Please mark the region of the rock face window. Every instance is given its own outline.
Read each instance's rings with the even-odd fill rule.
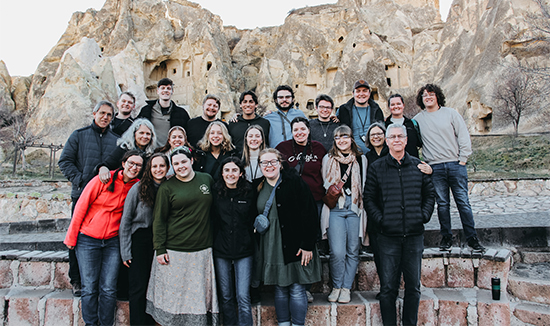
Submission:
[[[385,65],[385,69],[387,85],[392,88],[404,88],[410,86],[409,79],[409,75],[410,69],[401,67],[396,64],[392,64],[388,65]]]
[[[338,40],[339,44],[340,43],[343,41],[344,37],[342,35]]]
[[[212,62],[208,61],[206,65],[206,70],[209,71],[210,70],[212,66]]]
[[[185,73],[184,74],[185,77],[191,77],[191,62],[188,60],[184,62],[183,67]]]

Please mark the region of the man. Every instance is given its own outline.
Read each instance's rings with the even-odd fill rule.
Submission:
[[[95,175],[94,168],[107,156],[116,148],[117,136],[109,127],[114,114],[114,105],[107,101],[102,101],[97,104],[93,110],[93,115],[94,119],[91,125],[77,130],[72,133],[66,142],[58,163],[60,170],[71,183],[72,187],[71,197],[72,201],[72,212],[84,188],[87,184]],[[73,287],[73,296],[80,296],[81,290],[80,276],[78,264],[74,250],[69,250],[69,275],[70,281]]]
[[[122,92],[117,102],[118,113],[113,119],[111,123],[111,128],[114,133],[120,136],[130,127],[134,120],[131,116],[132,111],[135,107],[135,97],[132,93],[128,92]]]
[[[273,99],[278,110],[269,114],[264,117],[266,119],[270,122],[269,143],[269,147],[275,148],[280,142],[292,139],[292,133],[290,123],[294,118],[299,117],[306,118],[304,113],[302,111],[293,108],[294,104],[294,93],[291,87],[287,85],[279,85],[273,94]]]
[[[153,124],[157,138],[157,147],[165,145],[168,137],[169,129],[175,126],[180,126],[186,129],[190,117],[185,109],[176,105],[171,99],[173,92],[173,83],[171,79],[167,78],[162,78],[157,85],[158,100],[151,100],[147,101],[147,105],[142,108],[137,118],[147,118]]]
[[[242,153],[244,141],[245,143],[244,135],[247,129],[252,125],[257,125],[261,126],[264,132],[266,139],[264,139],[265,143],[269,139],[270,123],[269,121],[257,115],[256,111],[258,104],[258,100],[256,94],[250,90],[241,94],[239,99],[240,107],[242,110],[242,115],[238,115],[235,122],[231,121],[229,124],[229,132],[232,138],[232,142],[239,151]]]
[[[449,188],[451,189],[457,206],[468,245],[475,251],[483,251],[484,247],[478,241],[473,215],[468,196],[468,180],[466,166],[467,159],[472,152],[470,137],[467,127],[461,115],[454,109],[445,107],[445,97],[442,91],[437,85],[427,84],[419,90],[416,99],[417,105],[423,110],[413,118],[419,123],[423,145],[423,157],[433,170],[432,178],[436,193],[437,208],[442,238],[440,245],[440,250],[449,250],[452,246],[452,238],[450,208]]]
[[[216,95],[208,94],[203,100],[203,112],[201,116],[189,120],[188,126],[186,130],[189,143],[194,147],[197,148],[197,144],[204,134],[210,123],[214,121],[222,121],[216,118],[220,108],[221,104],[220,100]],[[227,125],[228,125],[224,122],[223,123]]]
[[[334,141],[333,132],[340,125],[331,120],[331,116],[333,112],[334,103],[331,97],[324,94],[319,94],[315,100],[315,105],[318,115],[318,119],[312,119],[309,121],[310,125],[310,131],[311,139],[322,143],[327,152],[331,149]]]
[[[353,98],[338,108],[338,117],[341,123],[347,125],[352,129],[354,138],[356,143],[364,153],[368,152],[367,144],[368,140],[366,135],[370,125],[374,122],[383,122],[384,119],[382,111],[376,102],[371,97],[371,89],[368,83],[364,80],[359,80],[355,82],[353,92]]]
[[[430,176],[421,172],[418,167],[420,160],[409,155],[405,150],[407,139],[406,127],[396,124],[391,124],[386,131],[386,140],[389,150],[389,154],[377,160],[369,166],[364,194],[364,202],[370,223],[376,224],[378,228],[377,240],[379,245],[380,267],[379,271],[381,288],[380,299],[380,308],[384,325],[397,325],[396,310],[396,300],[400,285],[401,273],[405,282],[405,292],[402,319],[403,325],[417,325],[418,310],[421,293],[420,288],[421,264],[422,260],[424,224],[429,222],[434,209],[435,199],[434,189]]]

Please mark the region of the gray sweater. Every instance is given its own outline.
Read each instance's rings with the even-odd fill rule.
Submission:
[[[125,201],[123,213],[119,230],[120,250],[122,260],[125,261],[132,259],[131,246],[132,248],[132,234],[137,230],[141,228],[147,228],[151,226],[153,221],[153,207],[148,206],[139,200],[139,188],[140,182],[137,182],[129,191]]]
[[[440,109],[434,112],[428,112],[425,110],[417,114],[414,118],[417,121],[421,131],[421,135],[423,143],[422,154],[426,162],[430,164],[434,164],[457,161],[466,162],[472,152],[469,132],[464,120],[460,114],[454,109],[446,107],[440,107]]]

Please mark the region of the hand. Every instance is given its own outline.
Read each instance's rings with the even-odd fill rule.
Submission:
[[[131,260],[126,260],[128,261],[123,261],[124,266],[127,266],[125,267],[130,268]]]
[[[303,266],[307,266],[311,260],[313,255],[312,252],[313,251],[308,251],[301,249],[299,249],[298,254],[297,252],[296,256],[300,256],[300,253],[302,256],[301,261],[301,265]]]
[[[430,165],[423,161],[421,163],[417,165],[418,168],[422,173],[427,174],[429,175],[433,173],[433,170]]]
[[[275,112],[271,110],[268,110],[264,112],[263,115],[264,117],[267,116],[267,115],[273,113],[271,112]]]
[[[69,250],[73,250],[75,247],[75,246],[66,245]]]
[[[459,161],[459,164],[463,166],[467,165],[466,164],[466,162]]]
[[[241,115],[239,113],[235,113],[231,118],[229,121],[233,123],[236,123],[238,121],[238,117]]]
[[[101,166],[99,170],[99,177],[100,181],[104,184],[107,184],[109,181],[111,176],[108,168],[104,166]]]
[[[162,254],[157,256],[156,258],[158,263],[162,265],[168,265],[169,263],[169,257],[167,253],[166,254]]]
[[[330,117],[333,122],[336,123],[340,123],[340,121],[337,116],[334,115]]]

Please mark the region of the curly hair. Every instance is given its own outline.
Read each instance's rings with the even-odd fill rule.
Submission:
[[[419,89],[419,90],[416,97],[416,103],[423,111],[425,108],[425,106],[423,102],[423,98],[422,96],[424,92],[424,91],[431,92],[435,93],[437,100],[437,104],[441,107],[445,106],[445,97],[440,87],[434,84],[426,84],[426,85]]]
[[[212,148],[212,145],[209,138],[209,135],[214,125],[218,125],[221,129],[222,133],[224,139],[222,140],[221,147],[222,152],[229,152],[235,148],[232,143],[232,139],[229,133],[227,128],[223,122],[219,121],[214,121],[209,124],[206,130],[203,137],[199,141],[197,145],[202,150],[206,152],[210,152]]]
[[[168,157],[162,153],[155,153],[150,157],[144,170],[142,179],[140,180],[139,189],[138,189],[140,201],[150,207],[153,207],[155,202],[157,189],[154,184],[154,179],[152,175],[151,168],[152,170],[153,159],[157,157],[161,157],[164,161],[166,168],[167,172],[170,166]]]

